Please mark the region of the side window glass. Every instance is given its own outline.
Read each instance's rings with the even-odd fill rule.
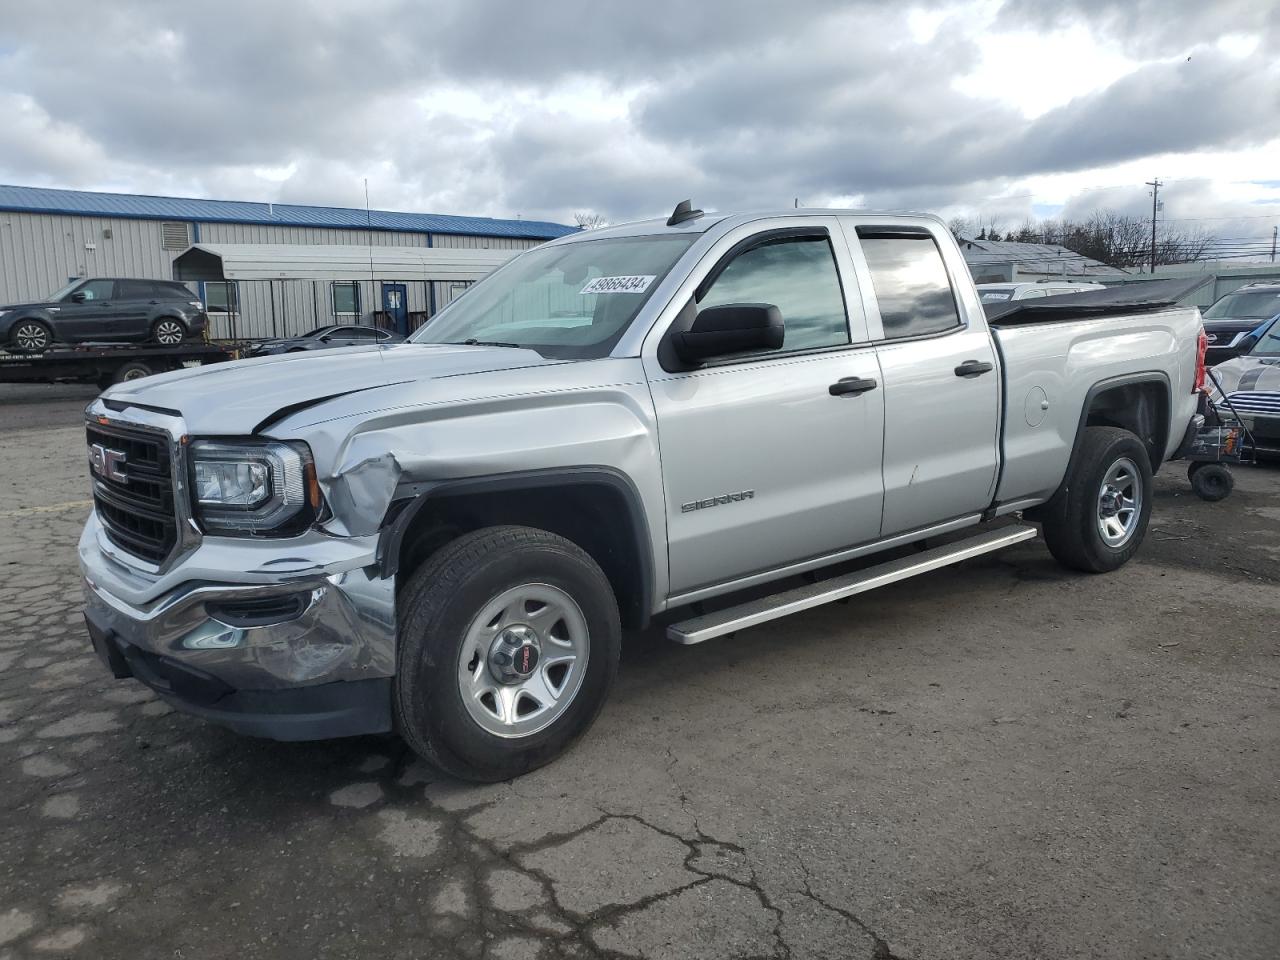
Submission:
[[[940,251],[930,235],[889,235],[859,228],[858,233],[879,305],[885,338],[894,339],[941,333],[960,326],[959,314]]]
[[[106,300],[111,300],[113,292],[113,280],[91,280],[72,293],[83,293],[84,302]]]
[[[154,298],[154,285],[145,281],[125,280],[117,281],[117,300],[148,300]]]
[[[825,237],[792,237],[763,243],[740,254],[728,264],[698,304],[699,309],[735,303],[769,303],[779,307],[785,325],[784,352],[842,345],[850,342],[847,317],[831,244]]]

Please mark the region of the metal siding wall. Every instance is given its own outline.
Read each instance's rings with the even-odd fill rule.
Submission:
[[[355,229],[216,223],[201,223],[201,241],[208,243],[278,243],[395,246],[426,246],[426,234],[384,231],[370,231]]]
[[[0,212],[0,303],[36,300],[63,286],[71,276],[119,276],[172,280],[172,260],[181,252],[162,249],[162,221],[117,218]],[[376,246],[429,246],[427,233],[200,222],[200,241],[214,243],[372,244]],[[322,324],[334,323],[330,282],[317,280],[313,307],[312,280],[276,280],[276,336],[294,336]],[[240,312],[235,318],[215,314],[210,317],[210,336],[214,339],[272,337],[271,301],[267,282],[239,282]],[[434,247],[523,250],[539,245],[542,240],[433,234]],[[367,280],[360,282],[361,322],[370,322],[372,312],[381,309],[380,284]],[[429,308],[426,282],[406,282],[410,312],[426,312]],[[449,284],[437,282],[435,286],[437,310],[447,303]],[[112,230],[111,240],[102,236],[104,229]],[[93,251],[84,250],[87,242],[96,244]]]
[[[63,286],[72,277],[99,276],[118,276],[172,280],[172,259],[182,251],[165,251],[161,243],[161,222],[115,218],[15,213],[0,213],[0,304],[36,300]],[[96,245],[93,251],[84,249],[87,242]],[[110,229],[111,239],[104,238],[103,231]]]
[[[543,241],[530,239],[514,238],[446,235],[437,233],[432,235],[433,246],[441,248],[498,249],[524,250],[540,245]]]

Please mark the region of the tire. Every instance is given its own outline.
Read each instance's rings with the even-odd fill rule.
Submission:
[[[48,325],[42,321],[33,319],[18,320],[11,329],[10,342],[15,351],[39,353],[48,349],[52,344],[54,339],[52,331]]]
[[[117,384],[139,379],[151,375],[156,372],[150,365],[141,361],[129,361],[117,368],[111,376],[111,384]]]
[[[1152,473],[1146,448],[1134,433],[1120,428],[1093,426],[1084,429],[1063,486],[1041,512],[1044,540],[1055,559],[1066,568],[1093,573],[1110,572],[1124,565],[1137,551],[1147,530],[1152,504]],[[1132,502],[1128,510],[1124,508],[1125,498]],[[1128,498],[1116,496],[1128,490]]]
[[[180,320],[170,317],[161,317],[153,323],[151,331],[151,338],[154,342],[163,346],[173,346],[181,344],[187,337],[188,332],[185,326]]]
[[[548,532],[522,526],[496,526],[466,534],[442,547],[411,574],[398,600],[399,644],[393,703],[398,731],[419,756],[450,775],[470,781],[493,782],[510,779],[547,764],[566,750],[595,720],[612,686],[620,658],[621,634],[617,605],[609,580],[590,556],[570,541]],[[504,681],[498,673],[518,669],[514,659],[533,671],[523,680],[511,673]],[[536,687],[551,693],[558,679],[560,700],[539,701]],[[533,665],[528,662],[526,645],[538,645]]]
[[[1202,499],[1209,502],[1221,501],[1230,495],[1234,486],[1234,477],[1230,470],[1222,464],[1202,462],[1191,464],[1188,469],[1188,476],[1193,492]]]

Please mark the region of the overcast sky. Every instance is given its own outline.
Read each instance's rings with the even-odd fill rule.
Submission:
[[[614,221],[666,213],[682,197],[714,209],[831,205],[908,208],[997,219],[1006,229],[1030,215],[1082,214],[1102,206],[1150,214],[1146,179],[1167,179],[1165,216],[1224,236],[1269,235],[1280,212],[1280,4],[1272,0],[977,0],[973,2],[812,2],[808,0],[538,0],[229,1],[187,4],[161,0],[0,0],[0,182],[173,195],[362,206],[364,177],[375,208],[571,220],[574,211],[595,211]]]

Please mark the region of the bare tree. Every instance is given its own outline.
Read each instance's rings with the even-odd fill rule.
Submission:
[[[1123,214],[1113,210],[1100,210],[1081,221],[1065,219],[1043,221],[1037,225],[1025,224],[1016,235],[1019,240],[1060,246],[1080,255],[1117,267],[1128,268],[1149,264],[1151,255],[1150,221],[1142,217]],[[1156,260],[1158,264],[1192,261],[1203,258],[1212,243],[1212,237],[1199,230],[1179,230],[1166,225],[1158,226],[1156,242]]]
[[[947,225],[948,229],[957,240],[967,239],[972,238],[974,231],[972,222],[965,217],[956,216],[947,221]]]
[[[600,228],[608,225],[608,219],[601,214],[590,211],[582,211],[574,214],[574,218],[578,226],[584,230],[590,230]]]

